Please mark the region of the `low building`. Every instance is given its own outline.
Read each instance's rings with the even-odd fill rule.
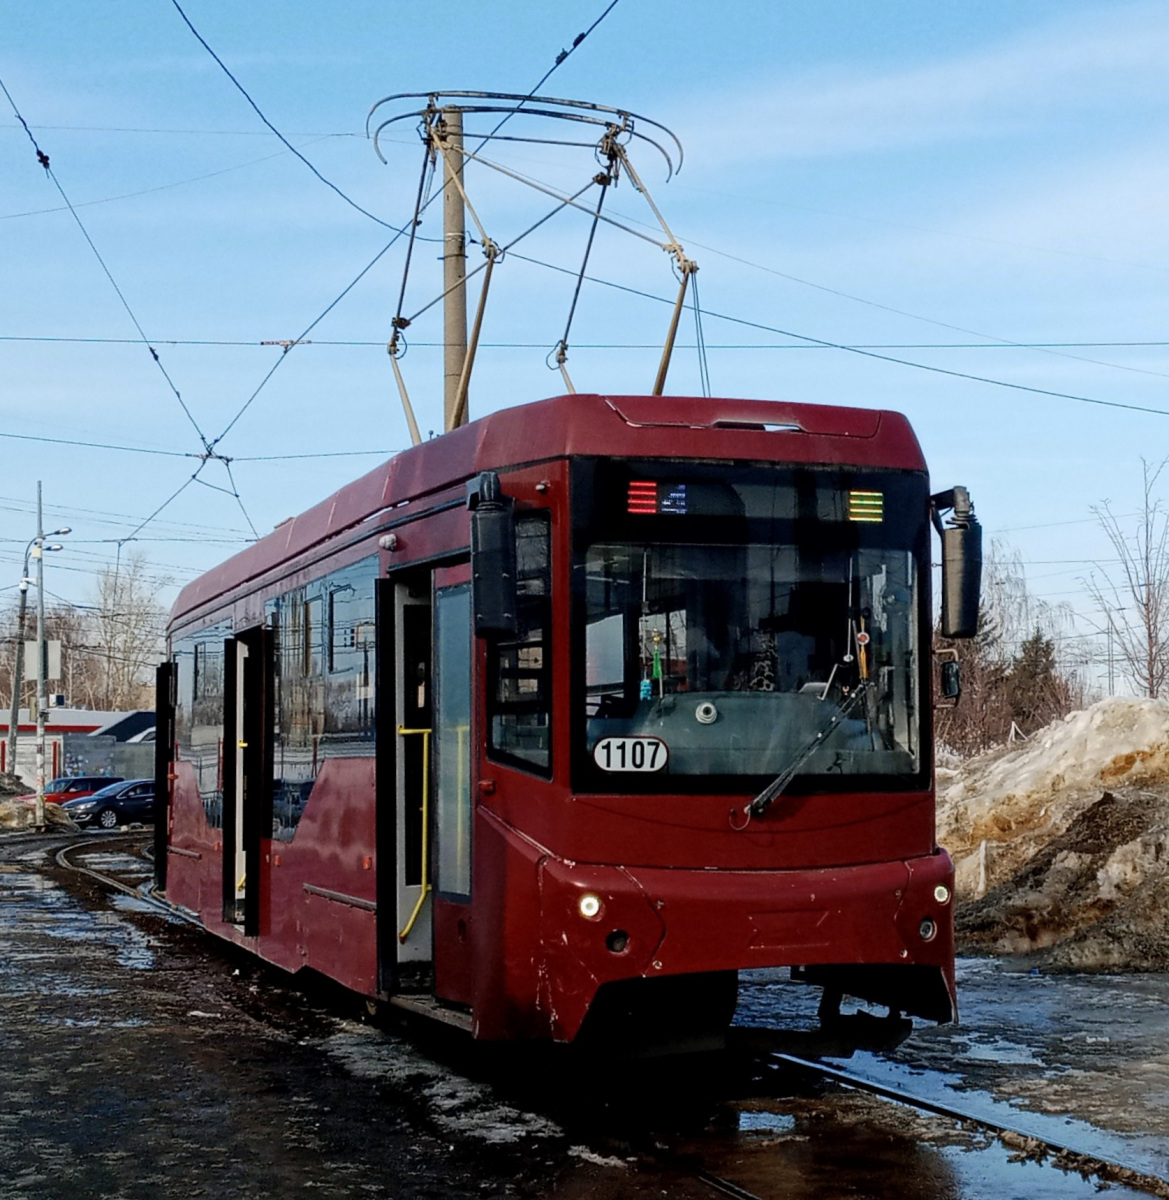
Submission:
[[[45,726],[45,779],[74,774],[105,774],[127,778],[145,777],[153,774],[153,749],[152,736],[155,720],[154,711],[109,712],[51,706],[47,711]],[[31,788],[36,783],[36,714],[20,709],[14,772]],[[6,713],[0,721],[0,774],[13,769],[8,760],[8,739],[9,723]]]

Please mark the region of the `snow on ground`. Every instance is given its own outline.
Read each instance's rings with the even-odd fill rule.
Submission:
[[[32,798],[10,797],[0,800],[0,831],[19,831],[33,828],[35,823],[35,802]],[[58,803],[45,803],[45,818],[47,826],[59,827],[75,831],[78,827],[62,810]]]
[[[1169,707],[1169,702],[1132,698],[1109,698],[1051,725],[1026,740],[971,759],[954,770],[938,770],[938,839],[956,859],[958,909],[956,919],[960,948],[1016,955],[1041,951],[1050,965],[1092,969],[1169,970]]]

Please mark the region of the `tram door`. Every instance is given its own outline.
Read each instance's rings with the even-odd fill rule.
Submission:
[[[469,936],[471,875],[471,676],[472,646],[469,565],[463,563],[393,581],[394,694],[395,698],[393,781],[397,986],[425,983],[444,999],[465,1002],[471,993]],[[383,956],[389,947],[382,933]],[[380,812],[388,807],[382,798]]]
[[[429,852],[429,830],[432,796],[432,622],[430,578],[428,572],[394,584],[395,676],[395,718],[393,734],[396,740],[394,823],[396,836],[397,963],[423,964],[432,961],[432,903]]]
[[[247,936],[260,933],[261,871],[261,839],[270,824],[270,740],[269,633],[258,627],[226,640],[224,683],[223,823],[223,900],[224,920],[240,926]]]

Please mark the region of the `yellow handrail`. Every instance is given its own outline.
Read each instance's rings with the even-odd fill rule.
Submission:
[[[429,840],[428,836],[429,816],[429,740],[433,729],[409,729],[399,725],[398,736],[419,735],[423,737],[422,790],[422,802],[421,891],[416,904],[405,926],[398,934],[399,942],[404,943],[410,935],[428,895],[432,889],[429,880]]]

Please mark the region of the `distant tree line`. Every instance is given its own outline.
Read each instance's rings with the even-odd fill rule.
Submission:
[[[1027,592],[1021,561],[996,546],[987,557],[978,634],[972,640],[937,641],[942,656],[956,657],[961,669],[962,695],[956,706],[936,708],[936,736],[941,745],[964,757],[1030,734],[1078,709],[1087,702],[1083,671],[1066,653],[1061,633],[1071,617],[1066,609],[1038,601]]]
[[[64,693],[67,706],[102,711],[121,711],[154,707],[154,669],[164,655],[164,635],[167,610],[156,601],[157,593],[170,582],[153,574],[141,556],[127,556],[117,565],[99,574],[93,605],[77,606],[58,602],[45,605],[45,639],[61,642],[61,678],[48,683],[48,693]],[[11,702],[18,624],[18,606],[16,602],[0,612],[0,707],[6,718]],[[36,663],[34,655],[25,654],[19,707],[36,710]],[[35,589],[30,591],[25,619],[24,638],[26,644],[36,639]]]

